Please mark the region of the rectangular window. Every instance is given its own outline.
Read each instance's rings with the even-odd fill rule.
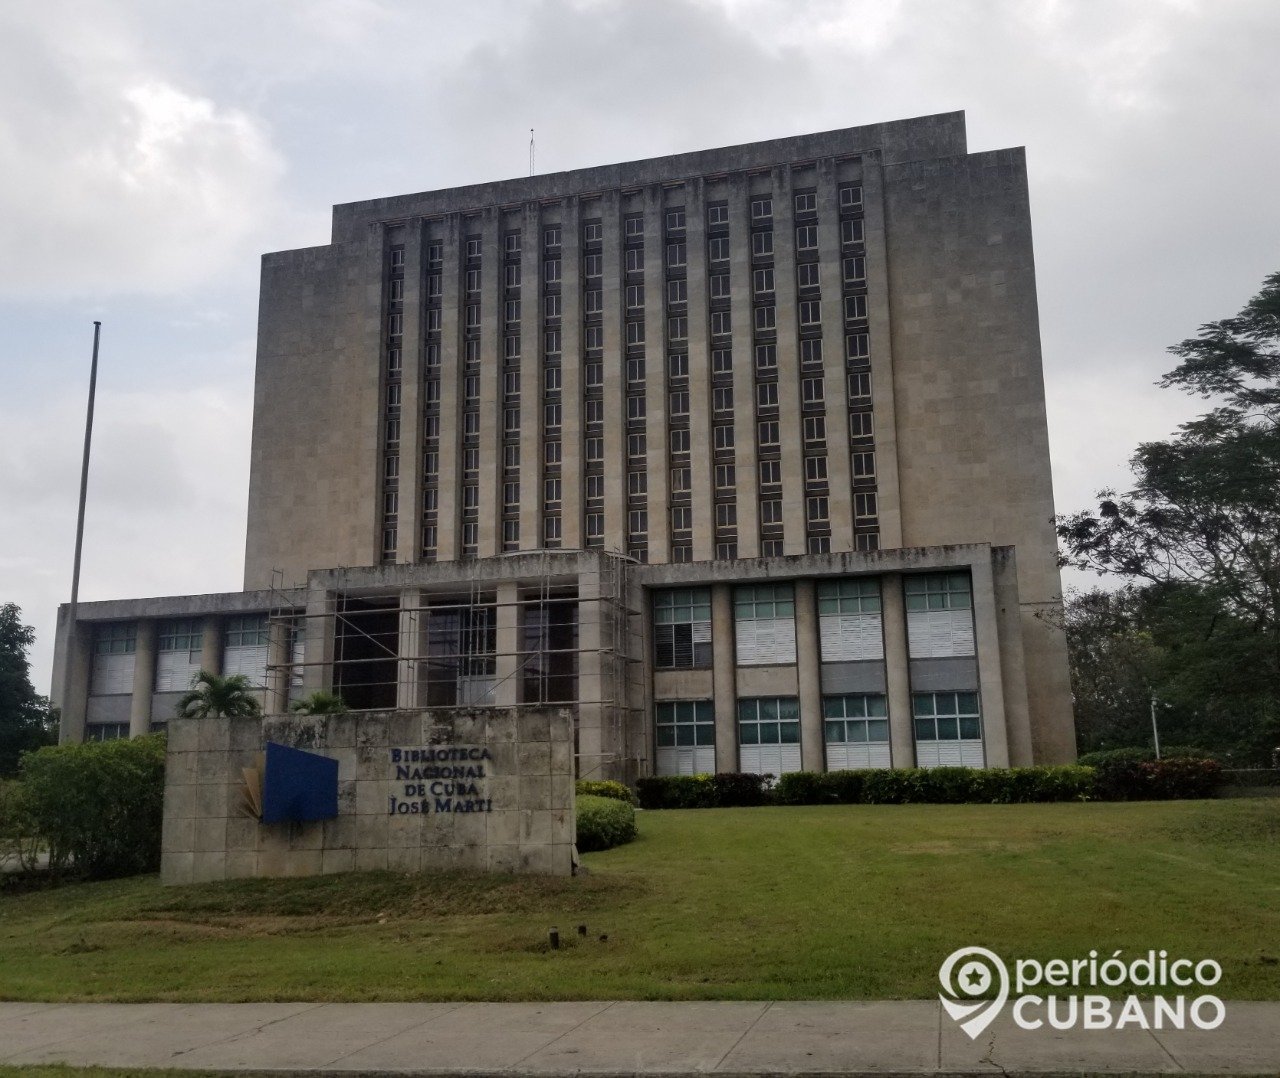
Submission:
[[[479,269],[468,269],[465,274],[465,292],[472,293],[480,291],[481,281],[481,277]]]
[[[598,463],[603,461],[604,454],[603,449],[603,438],[598,436],[590,436],[584,439],[584,454],[587,461],[593,463]]]
[[[797,285],[800,290],[816,289],[820,287],[819,264],[815,262],[797,264]]]
[[[654,666],[659,669],[690,668],[710,668],[712,656],[711,617],[711,594],[708,588],[687,589],[657,589],[652,592],[652,609],[654,636]]]
[[[810,485],[817,485],[825,483],[828,477],[827,458],[821,455],[817,456],[810,456],[805,458],[805,475],[806,483]]]
[[[865,258],[861,256],[846,257],[843,261],[843,276],[846,284],[860,284],[865,282]]]
[[[768,267],[755,270],[752,275],[753,285],[753,292],[758,295],[773,293],[775,289],[774,271],[772,267]]]
[[[820,300],[807,300],[799,302],[799,321],[801,326],[808,327],[821,325],[822,317],[822,306]]]
[[[667,281],[667,300],[668,304],[682,304],[687,303],[687,280],[682,279]]]
[[[625,235],[629,239],[643,236],[644,232],[644,222],[642,216],[634,216],[626,218],[624,227]]]
[[[767,258],[773,256],[773,235],[771,231],[752,233],[752,253],[755,258]]]
[[[715,738],[714,707],[712,701],[677,701],[655,703],[655,735],[656,749],[655,770],[658,775],[687,775],[711,773],[715,771]]]
[[[871,392],[871,375],[868,371],[851,373],[848,377],[848,392],[850,401],[856,403],[863,403],[870,400]]]
[[[688,379],[688,353],[678,352],[668,354],[668,377],[672,382],[684,381]]]
[[[691,486],[691,470],[687,467],[678,467],[671,469],[671,480],[670,489],[672,495],[684,494],[689,493]]]
[[[626,344],[629,346],[639,346],[645,344],[645,323],[640,320],[634,320],[626,322]]]
[[[851,438],[869,437],[873,436],[873,414],[869,411],[851,413],[849,417]]]
[[[759,221],[771,218],[772,214],[772,202],[770,198],[758,198],[751,201],[751,216],[753,220]]]
[[[557,429],[561,426],[562,418],[562,409],[560,403],[549,403],[544,406],[544,425],[549,430]]]
[[[549,356],[559,355],[561,351],[561,330],[558,328],[547,328],[544,332],[544,351]]]
[[[670,450],[672,454],[687,454],[690,450],[690,431],[687,429],[675,429],[670,432]]]
[[[758,411],[764,411],[776,409],[779,403],[778,392],[778,384],[774,382],[763,382],[756,385],[756,406]]]
[[[477,258],[481,257],[481,239],[478,237],[468,237],[465,243],[465,254],[468,259]]]
[[[781,486],[780,461],[776,460],[765,460],[758,463],[760,487]]]
[[[643,509],[630,509],[628,513],[628,525],[629,535],[633,540],[641,539],[647,535],[647,511]]]
[[[824,379],[819,376],[801,379],[802,403],[812,405],[822,404],[825,400],[824,391]]]
[[[886,697],[882,694],[856,694],[823,697],[824,737],[826,744],[828,769],[835,770],[890,767],[889,734]]]
[[[520,485],[519,481],[508,481],[503,484],[503,500],[504,508],[508,510],[516,509],[519,507],[520,493]]]
[[[710,328],[712,336],[730,336],[732,333],[732,325],[730,313],[726,311],[712,311],[710,317]]]
[[[559,508],[562,497],[562,489],[560,477],[552,477],[544,480],[544,490],[543,494],[544,506],[548,509]]]
[[[855,211],[863,208],[863,193],[860,185],[845,185],[840,188],[839,195],[839,203],[841,211]]]
[[[780,775],[801,769],[799,706],[797,697],[741,698],[738,702],[739,767],[743,773]]]
[[[557,293],[544,296],[544,318],[548,320],[553,320],[561,317],[561,296]]]
[[[866,295],[845,296],[844,305],[845,319],[851,321],[866,320],[867,316]]]
[[[550,466],[559,465],[562,461],[562,442],[554,439],[549,439],[544,442],[544,464]]]
[[[713,427],[713,444],[715,452],[725,452],[732,451],[735,446],[735,427],[731,424],[719,424]]]
[[[801,339],[800,346],[801,365],[810,366],[821,366],[823,359],[822,337]]]
[[[825,416],[804,416],[803,425],[804,440],[806,444],[815,445],[825,444]]]
[[[771,305],[764,305],[754,308],[754,322],[756,331],[761,332],[773,331],[776,327],[776,314],[775,307]]]
[[[561,280],[561,272],[562,266],[560,258],[556,258],[546,260],[543,265],[543,278],[545,283],[550,284],[559,284]]]
[[[584,488],[585,497],[589,501],[598,501],[603,499],[604,493],[604,479],[603,475],[595,474],[590,474],[585,477]]]
[[[730,247],[728,237],[711,237],[708,242],[708,253],[709,261],[713,263],[728,261],[730,257]]]
[[[717,348],[712,350],[711,355],[712,371],[713,375],[732,374],[732,351],[728,348]]]
[[[586,254],[583,260],[583,269],[584,277],[588,279],[601,278],[603,270],[603,259],[601,254]]]
[[[676,232],[685,230],[685,212],[683,208],[676,208],[666,212],[666,228],[668,232]]]
[[[780,445],[779,434],[779,423],[775,420],[761,422],[757,424],[758,438],[758,446],[763,447],[776,447]]]
[[[584,381],[586,388],[590,389],[595,388],[603,387],[603,363],[596,361],[592,361],[585,364],[584,369]]]
[[[817,250],[818,244],[818,226],[813,224],[797,226],[796,233],[796,245],[798,251],[808,251]]]
[[[797,215],[816,212],[816,194],[811,192],[806,193],[797,193],[794,197],[794,202],[795,212]]]
[[[776,344],[770,343],[766,344],[757,344],[754,350],[756,371],[759,373],[776,371],[777,361]]]
[[[644,268],[644,252],[643,248],[632,247],[625,250],[625,270],[629,273],[642,272]]]
[[[604,532],[604,515],[600,512],[588,512],[585,516],[586,537],[589,541],[602,539]]]
[[[851,456],[851,471],[854,479],[873,479],[876,474],[874,452],[854,452]]]
[[[544,543],[549,546],[558,544],[561,538],[561,517],[557,515],[549,515],[544,517]]]
[[[647,439],[645,433],[641,432],[632,433],[627,436],[627,455],[634,460],[643,459],[646,454]]]
[[[970,692],[928,692],[912,694],[912,709],[918,767],[954,766],[982,767],[984,762],[981,719],[978,694]]]
[[[603,347],[603,327],[600,325],[586,325],[583,333],[584,347],[587,351],[600,351]]]
[[[762,525],[782,525],[782,503],[780,499],[765,499],[760,502],[760,521]]]
[[[586,243],[598,243],[602,241],[602,223],[597,221],[595,222],[586,222],[583,226],[583,241]]]
[[[715,504],[715,524],[718,529],[727,529],[736,527],[736,504],[732,502],[720,502]]]
[[[671,417],[680,418],[688,416],[690,407],[690,394],[686,391],[674,391],[669,394],[669,413]]]
[[[719,491],[733,491],[736,486],[736,469],[734,464],[725,463],[715,465],[714,472],[714,480],[715,488]]]
[[[683,316],[676,316],[668,319],[668,339],[674,342],[686,340],[688,336],[687,317]]]
[[[713,410],[718,413],[733,412],[733,386],[721,386],[714,388],[712,392]]]
[[[841,234],[842,244],[846,246],[855,246],[863,243],[865,235],[863,219],[845,220],[841,222]]]
[[[632,310],[642,309],[644,305],[644,284],[631,284],[626,286],[625,293],[625,302],[627,309]]]
[[[646,398],[642,395],[637,394],[627,396],[627,418],[631,421],[640,421],[644,419],[646,414]]]
[[[544,245],[547,250],[559,249],[561,245],[561,229],[557,226],[544,229]]]
[[[683,242],[668,244],[666,250],[666,264],[668,268],[683,268],[686,264],[686,246]]]
[[[520,321],[521,315],[521,301],[517,299],[515,300],[507,300],[504,304],[504,320],[508,323],[515,323]]]
[[[726,273],[712,275],[710,279],[710,297],[712,301],[723,300],[731,299],[730,278]]]
[[[632,498],[642,498],[647,492],[647,473],[642,471],[633,471],[628,474],[628,495]]]
[[[507,289],[518,290],[521,284],[521,268],[519,263],[508,263],[504,268],[504,285]]]
[[[726,203],[712,203],[707,206],[707,224],[711,227],[724,226],[728,224],[728,207]]]
[[[603,423],[604,411],[604,405],[603,400],[596,398],[589,398],[584,403],[584,417],[587,424]]]
[[[673,506],[670,512],[671,528],[674,537],[679,537],[692,533],[692,506]]]
[[[868,524],[873,523],[877,515],[877,496],[875,492],[860,492],[854,494],[854,514],[855,522],[859,524]]]
[[[824,495],[814,495],[806,498],[806,518],[809,524],[826,524],[829,520],[829,510],[828,497]]]
[[[544,384],[544,393],[551,393],[560,391],[562,383],[561,378],[562,372],[560,367],[548,367],[543,370]],[[468,381],[469,381],[477,376],[469,376]]]

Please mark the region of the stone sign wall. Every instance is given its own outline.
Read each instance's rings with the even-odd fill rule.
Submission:
[[[525,708],[454,711],[365,712],[336,716],[298,716],[240,719],[174,719],[169,722],[161,872],[164,883],[186,883],[231,878],[309,875],[354,870],[388,869],[405,872],[458,869],[568,875],[575,861],[573,717],[569,709]],[[323,821],[264,824],[245,812],[243,770],[254,768],[268,740],[338,760],[338,816]]]

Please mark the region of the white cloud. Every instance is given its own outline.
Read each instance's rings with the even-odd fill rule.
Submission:
[[[260,119],[185,88],[154,66],[139,44],[120,28],[99,35],[86,33],[69,12],[25,17],[12,6],[0,20],[0,201],[0,291],[11,297],[124,292],[181,292],[254,253],[246,244],[260,221],[270,216],[284,165]]]

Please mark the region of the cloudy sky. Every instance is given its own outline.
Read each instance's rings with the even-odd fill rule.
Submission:
[[[56,605],[68,597],[92,320],[105,323],[81,598],[95,599],[238,589],[242,568],[259,254],[326,242],[331,204],[525,174],[529,127],[536,127],[538,171],[559,170],[959,109],[966,110],[971,150],[1027,146],[1058,509],[1082,508],[1098,486],[1125,483],[1127,458],[1137,441],[1166,436],[1195,406],[1152,383],[1172,363],[1163,350],[1206,321],[1233,313],[1280,264],[1280,82],[1274,77],[1280,6],[1272,0],[389,0],[9,1],[0,7],[0,601],[17,601],[39,633],[32,676],[47,691]]]

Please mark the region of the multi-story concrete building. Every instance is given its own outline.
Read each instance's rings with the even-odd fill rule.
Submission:
[[[65,626],[54,695],[66,684],[64,737],[120,735],[165,719],[193,670],[244,671],[263,687],[268,710],[281,710],[294,692],[333,687],[356,709],[575,703],[579,774],[630,777],[650,771],[778,771],[843,767],[1062,762],[1075,756],[1065,646],[1055,613],[1060,601],[1025,160],[1021,149],[968,153],[963,114],[955,113],[624,164],[336,206],[329,245],[267,255],[263,263],[244,593],[81,605],[78,626]]]

